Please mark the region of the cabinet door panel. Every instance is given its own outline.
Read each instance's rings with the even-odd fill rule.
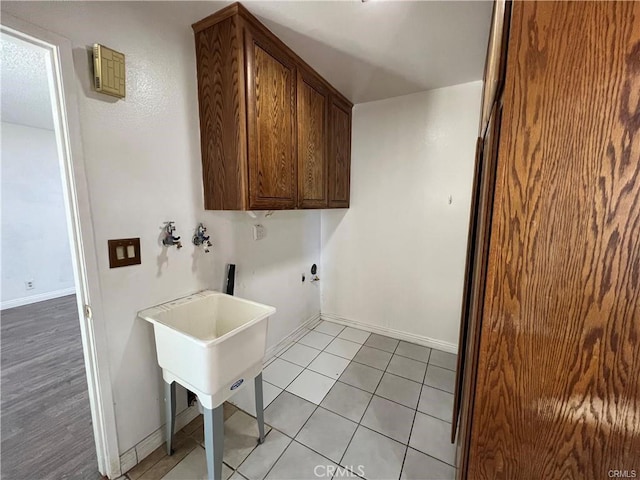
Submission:
[[[334,99],[332,102],[330,112],[330,151],[329,174],[329,206],[336,208],[344,208],[349,207],[350,197],[350,174],[351,152],[351,108],[343,105]]]
[[[295,92],[296,70],[292,60],[266,39],[255,33],[247,32],[248,122],[248,137],[250,192],[250,209],[273,209],[296,208],[296,133]]]
[[[299,72],[298,81],[298,165],[299,172],[298,185],[298,203],[301,208],[322,208],[327,206],[327,177],[328,173],[327,150],[327,119],[328,93],[320,83]]]

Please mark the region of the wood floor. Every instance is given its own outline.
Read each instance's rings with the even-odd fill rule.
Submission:
[[[1,454],[1,477],[7,480],[68,479],[99,479],[93,435],[77,308],[75,296],[73,295],[2,311],[1,316]]]

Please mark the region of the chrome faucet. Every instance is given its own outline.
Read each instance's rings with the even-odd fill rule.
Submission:
[[[164,237],[162,241],[163,245],[168,247],[172,246],[176,246],[178,249],[182,248],[182,243],[180,240],[181,236],[174,236],[173,232],[174,233],[176,229],[174,221],[165,222],[164,231]]]
[[[210,241],[210,236],[204,235],[207,230],[201,222],[197,227],[194,235],[192,239],[194,245],[199,246],[203,246],[205,253],[208,253],[212,244]]]

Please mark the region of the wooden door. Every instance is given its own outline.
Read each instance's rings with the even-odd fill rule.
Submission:
[[[329,195],[329,207],[336,208],[349,208],[350,199],[351,133],[352,116],[350,106],[345,104],[335,97],[332,97],[330,108],[329,129],[329,142],[330,146],[329,155],[329,183],[328,187]]]
[[[514,2],[513,7],[488,269],[482,316],[482,327],[467,479],[596,479],[640,476],[640,2]]]
[[[294,61],[273,42],[261,33],[246,26],[245,31],[247,86],[248,152],[249,162],[249,209],[295,209],[297,198],[296,113],[295,109],[296,93],[296,69]]]
[[[310,74],[299,70],[298,75],[297,93],[298,135],[298,206],[304,208],[326,208],[328,204],[328,131],[327,115],[329,102],[329,94],[322,82]]]

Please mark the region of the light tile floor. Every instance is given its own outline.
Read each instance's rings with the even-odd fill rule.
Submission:
[[[256,446],[257,430],[252,386],[244,389],[230,400],[235,405],[225,404],[225,422],[224,479],[238,480],[344,478],[363,478],[369,480],[442,480],[455,478],[454,458],[455,448],[450,442],[450,435],[456,360],[454,355],[333,323],[323,321],[267,362],[263,375],[264,385],[265,421],[269,426],[265,444]],[[171,457],[162,454],[163,446],[127,474],[129,478],[186,480],[206,478],[202,420],[200,416],[176,435],[176,453]]]

